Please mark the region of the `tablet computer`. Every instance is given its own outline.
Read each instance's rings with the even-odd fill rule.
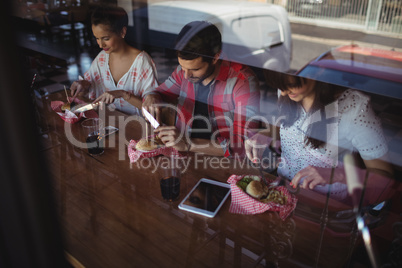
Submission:
[[[230,193],[230,185],[226,183],[203,178],[198,181],[198,182],[181,202],[178,207],[181,209],[212,218],[216,215],[228,197]]]

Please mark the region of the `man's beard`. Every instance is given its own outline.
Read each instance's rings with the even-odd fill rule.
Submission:
[[[213,74],[215,70],[215,64],[211,64],[213,63],[209,64],[208,69],[206,71],[205,75],[202,76],[202,77],[194,79],[195,78],[191,78],[189,79],[190,81],[191,82],[195,84],[200,84],[207,78]]]

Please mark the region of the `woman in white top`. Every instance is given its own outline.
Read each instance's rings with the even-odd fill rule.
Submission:
[[[278,175],[288,179],[294,188],[299,184],[301,188],[310,189],[323,193],[327,193],[329,188],[333,198],[342,199],[347,197],[347,188],[342,161],[344,154],[358,152],[363,160],[366,169],[372,171],[369,184],[378,190],[374,195],[378,198],[389,185],[389,180],[378,179],[384,176],[392,176],[393,171],[387,160],[386,155],[388,150],[381,126],[371,107],[369,98],[360,92],[335,86],[304,78],[281,73],[274,73],[267,82],[279,89],[280,96],[278,102],[279,109],[281,156],[281,162],[278,167]],[[261,159],[263,152],[272,141],[269,131],[265,130],[257,134],[246,142],[246,152],[249,159],[255,162]],[[336,170],[331,184],[328,183],[333,166]]]
[[[124,9],[119,7],[101,6],[95,9],[91,16],[92,30],[99,46],[102,50],[92,63],[90,68],[84,75],[84,79],[76,81],[71,85],[71,93],[74,99],[80,92],[89,90],[89,98],[94,99],[94,102],[103,102],[107,104],[113,104],[118,109],[129,114],[134,114],[138,113],[138,108],[141,108],[143,95],[149,90],[158,86],[156,68],[151,58],[145,51],[141,51],[129,45],[124,39],[127,33],[128,17]]]

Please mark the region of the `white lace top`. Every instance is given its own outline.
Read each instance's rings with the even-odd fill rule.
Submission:
[[[338,166],[338,160],[342,160],[344,155],[353,151],[358,151],[362,158],[366,160],[370,160],[382,157],[388,150],[379,119],[375,115],[370,103],[369,97],[357,91],[349,89],[342,94],[337,101],[328,105],[325,109],[325,116],[318,112],[310,116],[301,108],[301,116],[292,126],[288,127],[281,126],[280,133],[282,153],[281,158],[281,163],[278,168],[278,174],[291,180],[299,171],[310,165],[319,167],[330,168],[335,165]],[[314,149],[309,145],[305,145],[305,133],[309,124],[323,119],[328,120],[327,129],[327,143],[323,148]],[[323,186],[314,188],[318,190]],[[334,185],[335,188],[341,185]],[[347,186],[343,184],[342,188]]]
[[[91,82],[91,87],[89,91],[89,99],[95,99],[107,91],[118,90],[125,90],[137,96],[143,97],[145,92],[158,86],[157,77],[157,73],[155,65],[152,59],[147,53],[143,51],[139,54],[137,56],[127,73],[123,75],[116,85],[109,69],[109,55],[102,50],[93,61],[89,70],[84,75],[85,79]],[[129,114],[141,114],[138,109],[130,104],[122,98],[117,98],[112,105],[114,105],[117,109]]]

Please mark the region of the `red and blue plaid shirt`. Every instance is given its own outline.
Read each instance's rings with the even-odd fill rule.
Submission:
[[[219,73],[210,86],[210,92],[208,98],[208,110],[210,121],[212,127],[213,139],[217,141],[224,151],[224,155],[227,157],[235,154],[244,155],[244,140],[248,137],[253,134],[258,125],[256,118],[259,112],[260,100],[259,82],[256,76],[250,68],[241,64],[225,61],[222,60]],[[177,102],[177,106],[176,127],[182,131],[191,129],[195,103],[196,90],[198,89],[198,84],[193,84],[185,78],[184,72],[179,65],[176,69],[165,82],[154,90],[163,95],[163,99],[169,102],[173,101]]]

